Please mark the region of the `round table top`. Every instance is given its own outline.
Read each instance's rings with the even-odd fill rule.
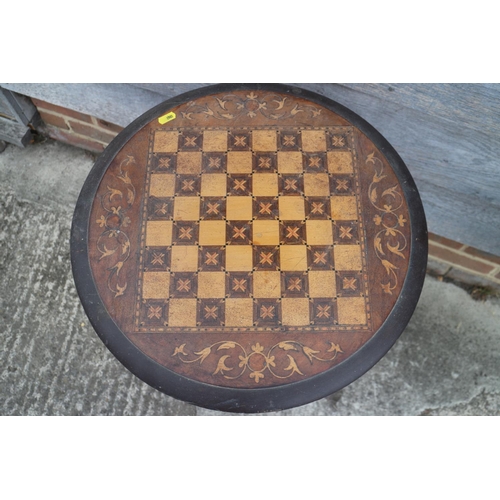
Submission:
[[[139,378],[168,395],[207,408],[239,412],[259,412],[290,408],[322,398],[346,386],[372,367],[388,351],[405,328],[416,305],[423,283],[427,257],[427,232],[423,209],[415,184],[401,158],[375,129],[343,106],[311,92],[282,85],[215,85],[181,95],[148,111],[120,133],[98,159],[83,188],[74,213],[71,247],[74,278],[83,306],[99,336],[115,356]]]

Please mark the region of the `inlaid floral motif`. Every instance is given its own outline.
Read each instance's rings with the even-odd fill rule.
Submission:
[[[124,264],[130,256],[130,240],[125,231],[131,222],[130,218],[126,215],[135,200],[136,192],[128,173],[124,168],[135,165],[135,160],[133,156],[127,156],[120,164],[114,178],[120,182],[115,186],[106,185],[107,189],[100,200],[104,213],[95,221],[103,230],[96,243],[100,255],[99,260],[107,259],[109,275],[107,282],[108,289],[118,297],[124,295],[127,288],[127,283],[120,274]],[[158,260],[162,257],[158,255],[154,258]]]
[[[201,364],[209,357],[215,358],[212,361],[217,363],[212,375],[218,375],[228,379],[238,379],[246,373],[256,384],[268,374],[279,379],[285,379],[290,377],[295,373],[305,376],[299,367],[300,362],[306,359],[311,365],[315,362],[333,362],[343,351],[339,345],[329,341],[329,347],[323,354],[299,342],[293,341],[282,341],[267,349],[258,342],[251,346],[250,352],[246,350],[240,343],[232,341],[220,341],[206,347],[200,351],[192,353],[186,351],[186,343],[175,348],[172,356],[187,364],[199,362]],[[264,314],[272,314],[271,309],[265,309]],[[285,356],[278,356],[278,353],[286,353]],[[229,354],[221,354],[222,351],[229,352]]]
[[[374,239],[374,247],[376,255],[387,272],[388,281],[381,284],[383,291],[389,295],[397,288],[398,277],[395,271],[400,268],[394,263],[401,259],[406,259],[405,252],[408,246],[407,238],[400,229],[408,222],[403,213],[399,212],[402,208],[404,203],[403,197],[397,185],[386,187],[382,181],[387,177],[384,173],[384,167],[381,160],[372,153],[367,156],[365,163],[372,164],[375,171],[373,178],[368,190],[369,202],[381,213],[375,215],[373,219],[374,224],[381,227]]]
[[[196,101],[192,101],[186,105],[186,111],[181,113],[183,118],[190,120],[198,116],[203,116],[210,117],[222,120],[232,120],[240,116],[246,115],[248,117],[253,118],[260,114],[268,118],[279,120],[291,117],[306,115],[304,116],[315,117],[321,114],[321,108],[310,105],[298,104],[286,96],[270,93],[264,95],[260,95],[252,91],[245,95],[244,97],[232,94],[225,95],[221,98],[215,96],[211,104],[200,104]],[[243,144],[244,137],[239,137],[238,140]],[[289,142],[294,138],[288,138]]]

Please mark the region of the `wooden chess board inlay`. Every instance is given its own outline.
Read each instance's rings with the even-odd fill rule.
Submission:
[[[358,169],[355,152],[352,147],[352,127],[325,127],[312,129],[303,127],[267,127],[234,129],[220,128],[178,128],[166,131],[159,128],[151,132],[141,230],[140,260],[136,304],[135,332],[207,332],[240,331],[269,332],[298,331],[367,330],[370,324],[369,293]]]
[[[409,268],[412,245],[411,220],[404,187],[385,155],[360,127],[331,108],[286,91],[232,90],[174,102],[163,110],[151,112],[141,125],[123,133],[109,160],[102,160],[89,212],[86,245],[92,282],[107,314],[121,334],[149,360],[187,379],[220,387],[243,389],[286,385],[328,371],[358,352],[379,330],[395,307]]]

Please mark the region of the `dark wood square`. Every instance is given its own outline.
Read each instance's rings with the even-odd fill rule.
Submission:
[[[201,176],[185,175],[177,175],[176,180],[176,196],[196,196],[200,194]]]
[[[305,201],[306,219],[331,219],[330,199],[326,197],[306,197]]]
[[[350,175],[330,175],[330,191],[333,195],[338,196],[345,196],[347,195],[352,196],[354,193],[354,178]]]
[[[255,197],[253,200],[253,217],[256,219],[272,219],[270,220],[278,219],[279,216],[278,199],[277,197]]]
[[[200,271],[223,271],[225,268],[225,247],[211,246],[204,246],[199,248],[199,255],[198,266]]]
[[[152,172],[160,172],[164,173],[167,172],[171,173],[175,172],[177,162],[177,158],[176,154],[172,153],[173,154],[154,154],[151,158]]]
[[[221,220],[225,218],[226,210],[226,199],[223,197],[203,197],[201,200],[201,219],[212,220]]]
[[[252,272],[227,272],[226,275],[226,296],[232,298],[248,298],[252,296],[253,291],[253,287]]]
[[[311,324],[316,325],[334,325],[338,324],[337,304],[335,299],[327,298],[316,298],[310,300],[310,312]]]
[[[281,304],[280,300],[266,299],[254,299],[253,305],[254,309],[254,324],[259,327],[275,327],[281,325]]]
[[[181,134],[179,134],[179,139],[178,150],[183,152],[188,151],[199,151],[202,149],[203,137],[202,133],[198,130],[194,130],[186,129],[188,130],[183,130]]]
[[[226,227],[226,240],[228,244],[235,245],[249,245],[253,243],[251,239],[252,235],[251,231],[252,229],[251,221],[245,222],[233,221],[231,222],[227,222]]]
[[[333,225],[334,241],[335,244],[359,244],[359,234],[358,223],[355,221],[335,221]]]
[[[178,273],[171,273],[170,280],[170,297],[175,298],[191,298],[196,297],[197,293],[197,273],[176,272]]]
[[[169,269],[170,263],[170,247],[147,247],[145,250],[144,267],[144,271],[165,271]]]
[[[284,174],[280,174],[278,177],[278,181],[279,195],[284,196],[300,196],[304,194],[304,181],[302,175]]]
[[[163,326],[168,320],[168,301],[164,300],[145,300],[140,304],[139,317],[140,325],[154,328]]]
[[[347,150],[350,145],[350,141],[349,134],[345,131],[339,131],[331,130],[327,132],[327,148],[330,150]]]
[[[229,145],[229,149],[235,151],[249,151],[251,148],[251,134],[249,130],[241,131],[235,130],[228,133]]]
[[[276,153],[272,152],[267,153],[267,152],[262,153],[253,153],[253,171],[261,173],[273,173],[277,171],[277,157]]]
[[[161,198],[151,197],[148,201],[148,208],[147,212],[148,216],[148,220],[171,220],[173,215],[173,204],[174,198],[170,197],[166,198]]]
[[[197,324],[200,326],[223,326],[225,319],[225,304],[224,299],[198,299],[197,304]]]
[[[279,270],[280,264],[280,255],[279,246],[253,246],[253,268],[258,271],[267,270]]]
[[[319,173],[323,173],[327,172],[326,153],[303,153],[303,166],[305,172]]]
[[[174,244],[189,245],[194,245],[198,244],[199,230],[199,222],[190,222],[174,221],[173,228],[173,236],[172,240]]]
[[[280,221],[279,225],[280,227],[280,244],[297,245],[301,245],[306,243],[306,226],[303,221]]]
[[[337,296],[343,297],[354,296],[361,296],[363,292],[362,276],[362,272],[350,271],[336,271],[336,280]]]
[[[330,270],[334,269],[333,246],[307,246],[308,268],[312,270]]]
[[[306,272],[285,272],[281,271],[281,296],[285,298],[291,298],[306,297],[308,293],[308,278]]]
[[[228,176],[228,194],[235,196],[252,196],[252,182],[251,175],[243,175],[233,174]]]
[[[209,173],[225,173],[227,169],[227,157],[226,153],[221,153],[212,152],[208,153],[202,153],[202,172]]]
[[[301,136],[299,132],[294,130],[280,130],[278,134],[278,146],[280,150],[285,151],[298,151],[302,148],[301,140]]]

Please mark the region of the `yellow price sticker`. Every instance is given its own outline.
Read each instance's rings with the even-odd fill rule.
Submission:
[[[164,124],[175,119],[176,118],[176,114],[174,112],[170,112],[158,118],[159,123],[163,125]]]

